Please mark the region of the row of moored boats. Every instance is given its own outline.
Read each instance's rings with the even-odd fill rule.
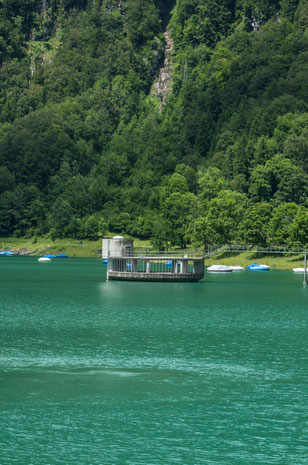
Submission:
[[[223,273],[237,271],[243,271],[246,269],[245,268],[241,266],[213,265],[207,268],[207,272],[216,273]],[[267,271],[271,268],[267,265],[252,264],[247,267],[250,271]]]
[[[237,271],[244,271],[245,269],[244,267],[238,266],[217,265],[213,265],[207,268],[207,272],[216,273],[223,273]],[[270,269],[271,268],[267,265],[259,264],[252,264],[247,267],[249,271],[269,271]],[[293,272],[296,273],[304,273],[304,268],[293,268]],[[308,269],[305,270],[308,272]]]

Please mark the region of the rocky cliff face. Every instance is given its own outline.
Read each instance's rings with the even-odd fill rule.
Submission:
[[[165,105],[172,88],[172,72],[173,68],[172,63],[172,59],[173,43],[170,32],[166,31],[164,34],[165,38],[165,47],[164,60],[162,66],[159,71],[158,76],[153,85],[151,93],[152,96],[160,99],[160,111],[163,107]]]

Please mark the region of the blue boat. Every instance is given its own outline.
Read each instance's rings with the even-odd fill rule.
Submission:
[[[102,259],[102,264],[107,264],[108,262],[107,258],[106,260],[105,258],[103,261]]]
[[[57,258],[68,258],[68,255],[64,254],[59,254],[58,253]]]
[[[13,256],[14,254],[13,252],[7,251],[2,251],[1,253],[0,251],[0,255],[5,256]]]
[[[45,254],[44,257],[47,258],[55,258],[55,255],[49,254]]]
[[[271,268],[270,267],[266,265],[252,264],[248,266],[248,269],[251,271],[267,271]]]

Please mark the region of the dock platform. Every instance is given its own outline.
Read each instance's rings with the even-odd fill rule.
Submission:
[[[120,236],[116,236],[112,239],[103,239],[102,250],[102,258],[108,260],[107,271],[107,280],[134,281],[169,282],[195,282],[201,280],[204,276],[204,259],[202,255],[193,253],[189,256],[180,253],[164,252],[156,252],[150,251],[138,252],[134,250],[132,239],[125,239]]]
[[[195,282],[201,280],[204,276],[204,258],[173,256],[152,255],[149,256],[109,257],[107,271],[107,280],[149,281],[168,282]]]

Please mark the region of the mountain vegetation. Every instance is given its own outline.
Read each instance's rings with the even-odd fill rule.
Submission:
[[[7,0],[0,0],[0,236],[33,237],[45,235],[55,238],[95,239],[108,230],[151,240],[156,249],[228,243],[308,245],[308,4],[306,0]],[[173,43],[170,68],[173,89],[165,104],[151,91],[164,61],[166,29],[170,32]]]

